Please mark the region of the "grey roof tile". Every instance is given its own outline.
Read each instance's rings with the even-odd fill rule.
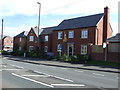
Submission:
[[[120,42],[120,33],[117,33],[116,35],[112,37],[107,39],[106,41],[111,42],[111,41],[114,42]]]
[[[96,26],[97,24],[104,14],[102,13],[98,14],[96,14],[87,16],[81,17],[70,19],[63,20],[58,26],[58,27],[55,28],[55,30],[60,30],[69,29],[80,28],[87,27]]]
[[[46,34],[51,34],[54,29],[55,31],[56,26],[52,27],[42,28],[43,30],[41,33],[41,35]]]
[[[15,36],[16,37],[22,37],[27,36],[28,32],[29,31],[23,31],[23,32]]]

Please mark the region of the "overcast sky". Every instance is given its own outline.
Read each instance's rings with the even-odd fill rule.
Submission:
[[[110,9],[110,20],[113,30],[113,35],[115,35],[118,31],[118,1],[120,0],[0,0],[0,20],[4,19],[4,35],[14,36],[25,30],[25,31],[29,31],[31,27],[34,27],[38,25],[38,15],[39,5],[36,3],[39,2],[41,3],[41,22],[40,24],[41,28],[47,27],[54,26],[58,25],[62,20],[72,18],[84,16],[101,13],[105,12],[104,11],[104,7],[108,6]],[[1,25],[0,26],[0,31],[1,29]],[[1,21],[0,23],[1,24]]]

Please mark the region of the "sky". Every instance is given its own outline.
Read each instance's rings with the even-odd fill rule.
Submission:
[[[8,35],[12,37],[22,32],[23,31],[29,31],[31,27],[34,27],[38,25],[39,3],[38,5],[37,2],[39,2],[41,3],[40,22],[40,28],[50,27],[52,26],[56,26],[60,23],[65,19],[68,19],[77,17],[86,16],[94,14],[103,13],[104,11],[104,7],[108,6],[110,9],[110,22],[113,29],[113,34],[114,36],[117,32],[118,34],[118,4],[119,0],[0,0],[0,21],[1,19],[0,26],[0,30],[3,30],[2,29],[2,19],[4,19],[4,35]],[[0,32],[1,35],[1,31]]]

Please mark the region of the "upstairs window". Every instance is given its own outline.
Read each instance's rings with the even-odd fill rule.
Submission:
[[[29,41],[34,41],[34,36],[30,36],[29,39]]]
[[[62,32],[58,32],[58,39],[62,39]]]
[[[22,40],[22,38],[19,38],[19,42],[23,41]]]
[[[81,38],[88,38],[88,30],[82,30],[81,34]]]
[[[48,41],[48,36],[45,36],[45,41]]]
[[[68,38],[74,38],[74,31],[69,31],[69,34]]]

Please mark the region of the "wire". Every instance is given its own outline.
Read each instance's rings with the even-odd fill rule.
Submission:
[[[77,3],[81,1],[79,0],[76,1],[72,3],[67,4],[56,8],[43,12],[43,14],[48,12],[56,10],[62,8],[66,6],[69,6]]]

